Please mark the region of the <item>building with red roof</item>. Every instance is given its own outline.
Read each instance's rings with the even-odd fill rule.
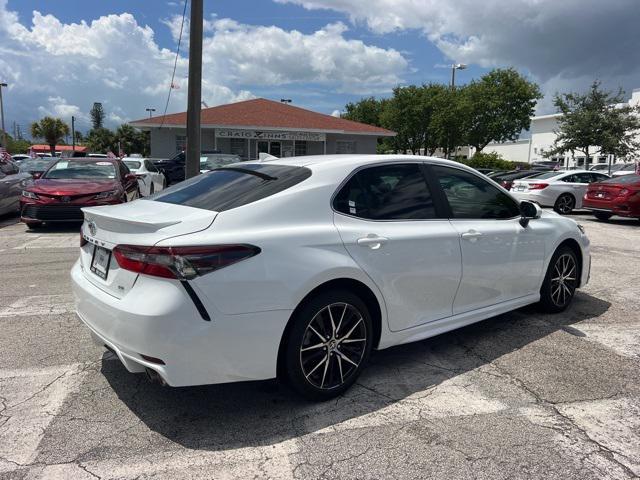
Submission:
[[[280,157],[321,154],[352,153],[375,154],[378,137],[395,136],[395,132],[386,129],[315,112],[287,104],[260,98],[208,108],[201,110],[201,145],[203,151],[214,151],[239,155],[242,159],[254,159],[264,152]],[[137,120],[130,125],[151,132],[151,157],[170,157],[186,148],[186,112]]]

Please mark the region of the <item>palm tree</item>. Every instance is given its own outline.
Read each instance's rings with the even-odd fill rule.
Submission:
[[[42,138],[49,145],[52,156],[55,156],[55,146],[63,141],[64,137],[69,134],[69,126],[60,119],[47,116],[38,121],[31,124],[31,135],[36,138]]]

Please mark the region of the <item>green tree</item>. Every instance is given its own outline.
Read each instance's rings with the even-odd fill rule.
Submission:
[[[346,104],[345,108],[345,112],[341,114],[341,118],[359,122],[379,127],[382,126],[380,118],[383,109],[384,101],[371,97],[363,98],[357,102],[351,102]]]
[[[17,140],[7,133],[6,137],[7,139],[7,143],[6,147],[7,151],[12,154],[27,153],[31,146],[31,142],[21,138]]]
[[[393,139],[396,152],[404,152],[408,150],[417,155],[424,144],[428,121],[423,103],[422,88],[413,86],[397,87],[393,89],[393,97],[386,102],[380,115],[382,126],[398,133]]]
[[[116,152],[117,150],[117,142],[116,138],[111,130],[104,128],[99,128],[97,129],[92,129],[88,134],[85,140],[86,145],[91,152],[95,152],[104,153],[109,151]]]
[[[637,119],[631,118],[635,109],[628,106],[617,106],[624,101],[624,93],[620,88],[617,93],[602,90],[600,81],[594,81],[587,93],[575,93],[559,94],[555,96],[554,103],[558,112],[562,114],[558,119],[558,127],[553,148],[544,153],[547,157],[568,152],[578,151],[585,155],[585,168],[588,168],[590,155],[600,152],[625,155],[638,148],[629,133],[638,129]]]
[[[467,97],[467,129],[465,137],[466,143],[474,147],[478,153],[490,142],[499,142],[512,141],[517,139],[522,130],[527,130],[530,126],[530,120],[533,115],[537,101],[543,97],[537,84],[529,81],[512,68],[507,69],[495,69],[485,75],[478,81],[473,81],[463,88],[461,93]]]
[[[97,130],[103,128],[105,113],[102,105],[103,104],[95,101],[90,111],[91,118],[93,130]]]
[[[55,145],[64,143],[64,137],[69,134],[69,126],[60,119],[47,116],[37,122],[32,123],[31,128],[31,135],[36,138],[41,138],[49,145],[50,149],[51,155],[55,155]]]
[[[430,125],[433,145],[439,147],[444,153],[446,159],[455,154],[456,150],[456,146],[461,145],[464,141],[466,137],[468,125],[467,121],[469,108],[466,95],[464,93],[464,87],[454,89],[441,85],[438,93],[433,96],[434,111]]]
[[[149,149],[149,137],[147,132],[142,132],[127,124],[122,124],[117,130],[115,134],[116,143],[120,141],[120,147],[126,154],[139,153],[143,155],[148,155]]]

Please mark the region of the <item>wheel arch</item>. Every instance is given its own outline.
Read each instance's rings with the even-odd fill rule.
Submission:
[[[582,273],[583,265],[583,253],[581,248],[579,244],[575,239],[571,238],[567,238],[562,241],[555,249],[553,255],[562,247],[567,247],[571,249],[575,253],[577,260],[578,266],[577,264],[578,270],[577,275],[578,281],[578,286],[581,286]]]
[[[358,280],[346,277],[329,280],[313,288],[298,304],[291,314],[281,337],[277,358],[277,374],[279,378],[285,378],[282,374],[283,364],[283,357],[286,350],[288,336],[293,324],[293,320],[298,312],[304,305],[321,292],[332,290],[342,289],[350,291],[354,293],[364,301],[368,308],[372,318],[374,339],[373,346],[374,350],[379,344],[382,332],[382,307],[376,295],[369,286]]]

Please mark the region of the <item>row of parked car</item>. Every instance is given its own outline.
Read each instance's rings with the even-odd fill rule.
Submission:
[[[63,157],[39,156],[33,158],[23,154],[13,160],[0,163],[0,215],[20,210],[21,220],[31,228],[36,228],[45,223],[63,221],[81,221],[83,217],[81,207],[116,204],[151,195],[162,190],[168,186],[184,180],[185,156],[182,152],[170,159],[154,159],[133,156],[120,159],[110,158],[105,154],[88,154],[82,157],[72,156]],[[200,158],[200,171],[205,172],[221,166],[240,161],[238,156],[205,151]]]
[[[615,215],[640,218],[640,176],[634,173],[636,165],[630,164],[635,166],[633,171],[628,171],[628,167],[620,168],[613,172],[611,177],[600,170],[579,170],[559,171],[521,170],[489,173],[489,177],[511,192],[516,199],[532,201],[544,207],[553,207],[555,211],[561,214],[571,213],[575,209],[584,209],[592,211],[598,220],[606,220]]]

